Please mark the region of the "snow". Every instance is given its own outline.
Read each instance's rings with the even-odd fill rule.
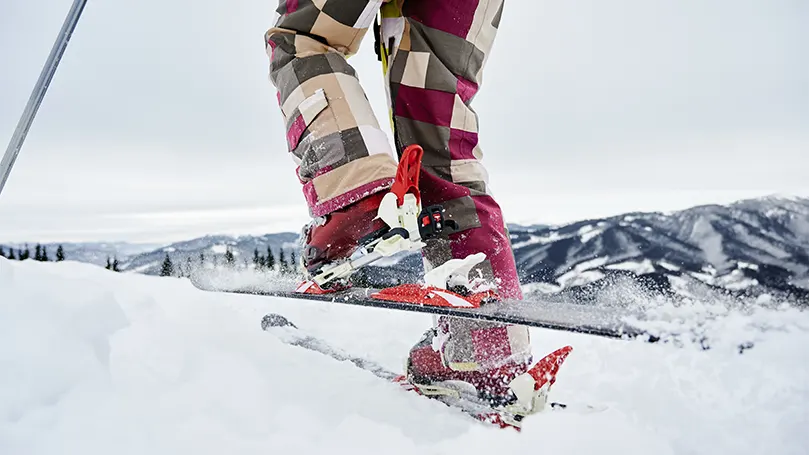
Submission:
[[[608,339],[532,328],[532,345],[538,356],[570,343],[575,350],[559,374],[552,400],[607,405],[607,410],[596,414],[550,413],[529,417],[521,434],[478,424],[440,404],[398,389],[349,364],[284,344],[258,327],[265,312],[280,312],[308,331],[352,353],[361,355],[400,371],[408,350],[431,323],[430,316],[316,302],[209,293],[195,289],[187,280],[109,272],[97,266],[70,262],[50,263],[0,261],[0,454],[215,454],[330,453],[373,454],[478,454],[539,452],[557,454],[804,454],[809,443],[809,365],[809,319],[805,312],[759,308],[748,315],[717,311],[708,305],[695,305],[688,313],[707,319],[713,349]],[[660,318],[665,324],[682,323],[684,308],[659,308]],[[750,338],[756,346],[739,355],[736,340]]]
[[[715,284],[730,290],[742,290],[759,284],[758,280],[746,277],[742,271],[737,269],[732,271],[731,272],[716,279]]]
[[[687,280],[681,276],[667,275],[666,277],[674,290],[679,294],[688,297],[693,297],[690,291],[692,284]]]
[[[655,268],[651,261],[647,259],[642,260],[644,261],[627,261],[619,263],[611,264],[605,267],[608,269],[631,271],[638,275],[653,273],[655,270]]]
[[[587,284],[601,279],[605,277],[605,274],[597,270],[589,270],[583,271],[573,270],[558,277],[557,281],[561,286],[563,288],[567,288],[575,286],[583,286]]]
[[[582,243],[586,243],[590,240],[596,237],[602,233],[604,229],[598,229],[590,225],[585,225],[579,229],[577,233],[580,237]]]
[[[516,249],[526,246],[534,244],[546,244],[555,242],[564,238],[567,238],[571,236],[563,236],[556,231],[551,231],[548,235],[542,236],[530,235],[528,240],[521,242],[515,243],[511,248]]]
[[[705,217],[700,217],[694,223],[690,237],[703,251],[707,260],[712,264],[723,264],[727,257],[724,252],[722,243],[723,239],[721,234],[713,227],[710,220]]]
[[[540,282],[536,282],[534,283],[529,283],[521,286],[522,292],[525,294],[537,293],[546,294],[552,294],[556,293],[561,290],[561,287],[550,283]]]
[[[604,265],[610,258],[603,256],[601,257],[596,257],[596,258],[580,262],[574,266],[574,270],[580,272],[591,269],[600,267]]]
[[[147,263],[137,267],[128,270],[128,272],[139,273],[141,273],[150,269],[158,265],[158,262],[150,262],[152,263]]]
[[[591,270],[602,266],[610,259],[605,256],[603,257],[597,257],[589,260],[583,261],[575,265],[573,269],[557,277],[556,281],[560,285],[559,289],[566,288],[572,286],[580,286],[603,278],[605,274],[596,270]]]
[[[217,245],[213,245],[210,249],[213,253],[218,254],[225,254],[227,251],[228,246],[224,244],[218,244]]]
[[[748,247],[750,247],[754,250],[758,250],[771,256],[778,259],[786,259],[790,257],[790,253],[779,247],[780,243],[771,231],[760,236],[752,235],[746,226],[740,225],[733,226],[734,238]]]
[[[662,267],[671,271],[679,271],[680,267],[670,263],[663,261],[658,261],[658,264]]]

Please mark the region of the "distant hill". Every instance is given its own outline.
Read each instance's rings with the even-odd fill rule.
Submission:
[[[527,294],[540,294],[547,298],[571,299],[582,302],[601,298],[619,285],[633,287],[641,292],[674,295],[685,297],[707,291],[718,292],[728,295],[771,296],[809,302],[809,199],[768,197],[723,205],[705,205],[670,213],[629,213],[606,218],[584,220],[559,226],[534,225],[530,226],[508,225],[522,283]],[[103,265],[108,255],[117,254],[123,271],[158,275],[166,255],[181,268],[212,267],[223,264],[226,251],[231,250],[236,266],[252,267],[255,249],[263,256],[269,246],[277,260],[282,248],[287,261],[292,254],[298,255],[298,233],[281,233],[256,236],[208,236],[149,249],[142,245],[99,243],[63,244],[70,259]],[[419,279],[423,270],[419,254],[409,254],[387,259],[358,272],[357,281],[366,285],[387,286]],[[55,254],[55,246],[48,244],[49,255]]]

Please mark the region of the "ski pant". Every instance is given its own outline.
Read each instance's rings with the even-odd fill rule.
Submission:
[[[429,240],[423,252],[426,270],[452,259],[483,251],[488,258],[469,274],[496,281],[501,296],[512,298],[522,297],[513,254],[501,209],[491,194],[478,140],[478,116],[470,105],[482,81],[482,71],[499,26],[504,0],[280,0],[275,25],[265,33],[266,50],[270,58],[270,78],[278,91],[278,101],[286,124],[287,140],[311,215],[323,216],[392,185],[400,152],[409,144],[419,144],[424,150],[420,186],[423,205],[443,204],[446,218],[456,220],[462,229],[445,239]],[[453,369],[480,370],[530,358],[528,330],[524,327],[442,318],[438,325],[444,341],[441,350],[446,364]],[[381,7],[382,20],[374,31],[385,80],[396,149],[394,153],[347,58],[355,53],[377,17]]]

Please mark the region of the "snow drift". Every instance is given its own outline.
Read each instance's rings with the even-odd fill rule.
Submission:
[[[347,363],[290,346],[260,330],[259,321],[266,312],[280,312],[304,329],[354,354],[361,354],[391,369],[400,369],[409,347],[432,322],[429,316],[303,301],[205,293],[183,279],[113,273],[88,264],[13,262],[0,258],[0,454],[223,453],[481,454],[530,452],[556,454],[696,454],[800,454],[809,446],[809,315],[794,309],[764,309],[753,315],[722,315],[729,323],[715,327],[729,332],[765,324],[768,329],[757,332],[754,347],[740,354],[734,343],[717,343],[707,352],[695,346],[656,345],[533,329],[532,343],[538,356],[568,343],[575,347],[552,392],[552,400],[607,405],[607,410],[596,414],[548,413],[528,418],[521,434],[483,426],[440,404],[402,391]]]

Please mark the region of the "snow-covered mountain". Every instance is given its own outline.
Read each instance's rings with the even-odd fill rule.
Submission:
[[[168,254],[173,263],[181,267],[189,265],[194,268],[202,267],[211,267],[225,263],[225,254],[229,251],[233,253],[235,265],[243,267],[252,263],[256,248],[260,255],[267,256],[269,247],[277,261],[283,248],[287,261],[294,254],[298,255],[298,246],[297,242],[299,235],[294,233],[279,233],[256,236],[230,236],[220,235],[208,236],[181,242],[173,243],[154,250],[137,255],[129,259],[122,264],[121,270],[154,275],[160,273],[162,263]]]
[[[767,197],[726,205],[705,205],[671,213],[630,213],[607,218],[585,220],[561,226],[529,227],[510,225],[510,234],[522,283],[529,294],[570,298],[580,301],[601,299],[618,284],[637,287],[641,292],[670,293],[688,296],[713,291],[728,294],[764,295],[773,294],[809,303],[809,199]],[[420,271],[420,258],[412,254],[389,267],[397,272],[371,267],[363,272],[368,282],[384,281],[386,285],[413,280]]]
[[[690,296],[713,292],[735,295],[774,296],[809,303],[809,198],[767,197],[742,201],[728,205],[706,205],[670,213],[629,213],[607,218],[585,220],[560,226],[509,224],[510,233],[522,282],[527,293],[580,301],[603,299],[617,288],[630,286],[643,292]],[[164,246],[134,255],[118,252],[121,270],[149,274],[158,274],[166,254],[181,268],[223,264],[225,251],[232,250],[237,266],[251,265],[256,248],[264,256],[269,246],[276,258],[283,247],[287,261],[293,252],[297,254],[298,233],[281,233],[258,236],[208,236]],[[360,283],[376,286],[387,286],[420,279],[422,271],[420,255],[412,254],[385,260],[382,266],[372,266],[361,270],[356,277]],[[64,245],[70,259],[102,264],[113,251],[115,244]]]
[[[566,292],[580,299],[597,294],[599,290],[623,278],[630,278],[648,289],[686,293],[695,287],[719,288],[735,293],[757,294],[774,291],[801,299],[809,299],[806,281],[809,276],[809,199],[769,197],[742,201],[727,206],[715,205],[700,206],[672,213],[633,213],[602,219],[587,220],[563,226],[529,231],[512,231],[512,241],[523,281],[534,291],[549,293]]]

